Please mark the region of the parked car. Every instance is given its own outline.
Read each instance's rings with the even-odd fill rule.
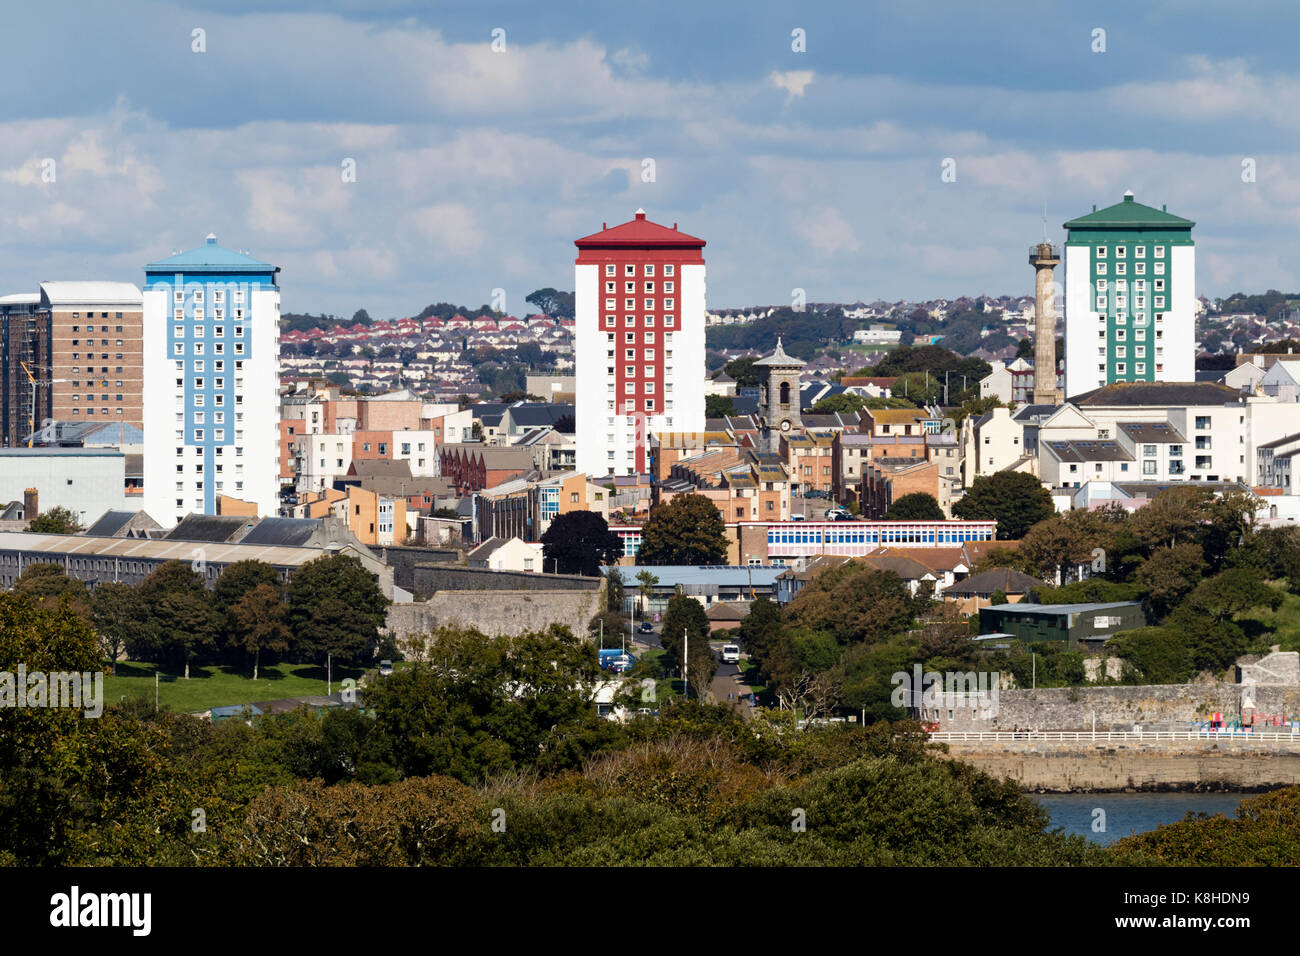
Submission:
[[[738,645],[734,644],[725,644],[721,650],[721,659],[723,663],[738,664],[740,657],[740,649]]]
[[[392,674],[394,669],[392,660],[381,660],[378,669],[379,676],[388,676]]]
[[[646,621],[640,624],[638,628],[639,632],[644,633],[652,633],[654,628],[650,622]]]
[[[802,521],[806,520],[806,516],[803,514],[792,514],[790,520],[795,521]]]

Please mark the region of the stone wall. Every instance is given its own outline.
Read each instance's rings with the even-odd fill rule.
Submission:
[[[1196,743],[1163,746],[1088,743],[1020,745],[1019,749],[985,744],[974,747],[950,746],[949,758],[970,764],[996,777],[1013,779],[1025,790],[1055,792],[1091,791],[1256,790],[1280,786],[1300,785],[1300,752],[1253,742],[1214,741],[1198,749]]]
[[[426,601],[391,605],[386,628],[399,639],[414,634],[427,633],[441,626],[456,626],[476,629],[490,636],[512,636],[532,630],[540,630],[553,623],[565,625],[576,635],[585,635],[588,622],[596,615],[604,599],[603,590],[599,588],[582,590],[439,590]]]
[[[525,572],[499,571],[450,565],[434,565],[418,564],[414,567],[413,590],[418,598],[444,591],[578,591],[589,593],[603,590],[604,578],[574,575],[544,574]]]
[[[1191,684],[1000,690],[995,714],[984,718],[975,708],[955,708],[950,719],[946,711],[940,714],[940,731],[969,732],[1008,730],[1092,730],[1094,714],[1097,731],[1128,731],[1135,725],[1154,730],[1157,725],[1185,726],[1208,721],[1215,712],[1230,720],[1241,713],[1244,690],[1247,701],[1253,698],[1257,726],[1276,717],[1300,717],[1300,685],[1266,684],[1244,685],[1210,682]]]
[[[455,563],[462,559],[462,553],[454,549],[424,548],[415,547],[391,548],[378,547],[373,549],[381,561],[392,567],[394,571],[394,583],[405,590],[414,591],[414,571],[416,564],[428,564]]]

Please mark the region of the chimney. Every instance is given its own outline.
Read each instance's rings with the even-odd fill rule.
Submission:
[[[38,489],[34,488],[27,488],[24,492],[24,518],[29,521],[39,516],[38,497]]]

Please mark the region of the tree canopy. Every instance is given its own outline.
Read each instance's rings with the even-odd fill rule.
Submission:
[[[1051,517],[1055,512],[1050,495],[1035,476],[1027,473],[1003,471],[986,476],[977,477],[960,501],[953,505],[953,513],[958,518],[970,520],[997,520],[997,538],[1003,540],[1020,540],[1035,523]]]
[[[592,511],[569,511],[557,515],[541,538],[545,568],[561,573],[598,576],[602,565],[612,564],[624,552],[620,538],[610,530],[604,517]]]
[[[706,496],[694,493],[676,494],[670,501],[653,506],[642,532],[642,542],[637,557],[638,565],[712,565],[724,563],[728,548],[723,517],[714,502]]]

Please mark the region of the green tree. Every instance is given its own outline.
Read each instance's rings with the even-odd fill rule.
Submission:
[[[558,291],[550,286],[533,292],[525,297],[525,301],[536,306],[541,313],[555,317],[573,318],[575,314],[575,302],[573,293]]]
[[[811,412],[815,414],[852,414],[860,412],[866,407],[867,399],[863,396],[850,392],[842,392],[837,394],[823,398],[812,407]]]
[[[213,601],[217,609],[223,613],[240,601],[246,593],[263,584],[269,584],[279,588],[282,584],[281,576],[274,567],[264,562],[253,559],[248,559],[232,563],[223,569],[213,588]]]
[[[597,718],[590,698],[600,673],[593,645],[554,625],[546,630],[513,637],[488,637],[474,630],[443,628],[431,635],[420,660],[378,682],[368,693],[368,704],[390,742],[400,777],[442,774],[470,783],[508,771],[536,766],[541,756],[557,747],[569,733]]]
[[[654,589],[659,582],[658,577],[648,570],[640,570],[636,576],[641,603],[642,614],[646,613],[654,593]]]
[[[560,573],[577,574],[593,577],[599,576],[601,566],[614,562],[622,553],[622,543],[618,536],[611,532],[604,517],[592,511],[569,511],[556,516],[541,538],[545,566]]]
[[[610,567],[605,575],[606,587],[606,609],[618,615],[625,614],[625,587],[620,569],[616,567]]]
[[[84,529],[77,517],[69,508],[58,506],[34,517],[30,520],[26,530],[31,533],[67,535],[79,533]]]
[[[705,400],[705,418],[718,418],[728,416],[735,416],[737,412],[733,397],[726,395],[706,395]]]
[[[723,517],[712,500],[699,493],[676,494],[669,502],[654,505],[643,528],[642,543],[637,556],[638,565],[713,565],[724,563],[728,548]]]
[[[1156,616],[1162,619],[1190,593],[1204,577],[1207,567],[1201,546],[1187,542],[1157,548],[1138,570],[1135,579],[1145,592],[1149,603]]]
[[[127,640],[127,649],[133,658],[154,662],[169,669],[183,669],[185,678],[190,677],[190,667],[214,651],[222,629],[222,619],[214,607],[203,578],[185,562],[174,560],[161,564],[138,586],[137,596],[146,613],[140,631]]]
[[[757,360],[756,356],[734,359],[724,366],[724,372],[735,381],[738,388],[755,388],[759,386],[760,380],[760,375],[754,364]]]
[[[934,496],[924,492],[912,492],[893,501],[883,517],[887,520],[924,521],[940,521],[946,518]]]
[[[116,662],[125,651],[131,635],[137,633],[143,625],[147,612],[140,601],[136,589],[126,584],[111,582],[98,584],[93,593],[92,606],[92,623],[99,636],[104,655],[109,661]]]
[[[953,512],[956,517],[969,520],[997,520],[997,538],[1001,540],[1017,540],[1022,538],[1034,524],[1052,517],[1055,512],[1050,495],[1035,476],[1026,473],[1004,471],[976,478],[962,499],[953,506]]]
[[[822,571],[813,578],[786,607],[784,616],[786,625],[831,633],[841,644],[874,643],[908,627],[916,616],[920,603],[911,597],[904,582],[894,572],[880,571],[856,561],[849,561],[837,567]]]
[[[82,581],[68,577],[59,564],[41,562],[27,565],[20,576],[14,581],[13,592],[30,596],[38,605],[56,606],[66,598],[75,613],[84,620],[91,620],[91,595]]]
[[[685,660],[687,664],[686,673],[698,698],[703,699],[717,668],[717,662],[708,644],[710,625],[705,611],[700,601],[693,597],[679,594],[670,599],[662,621],[661,643],[677,661],[679,665]]]
[[[230,625],[229,638],[232,645],[253,659],[252,680],[257,680],[262,650],[281,653],[288,649],[292,635],[287,625],[288,608],[283,599],[282,589],[278,583],[261,583],[245,593],[228,611]]]
[[[289,625],[294,637],[294,651],[304,658],[324,665],[328,656],[341,663],[361,663],[371,655],[379,640],[379,629],[384,626],[390,601],[384,596],[374,575],[367,571],[356,557],[345,555],[328,555],[316,559],[302,567],[290,578],[287,593],[289,608]]]
[[[1150,626],[1136,629],[1115,635],[1107,644],[1107,652],[1123,659],[1131,672],[1130,676],[1133,681],[1148,684],[1183,683],[1190,680],[1195,673],[1188,645],[1182,634],[1171,628]]]
[[[751,603],[748,613],[739,626],[739,641],[748,656],[757,664],[761,664],[782,634],[783,628],[780,609],[776,602],[765,596],[760,596]]]

